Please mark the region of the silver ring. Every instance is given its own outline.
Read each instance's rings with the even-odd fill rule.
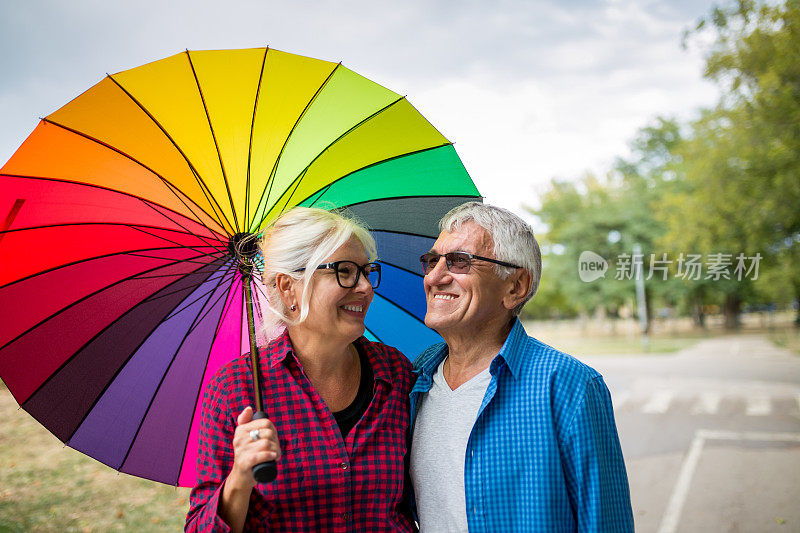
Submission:
[[[249,432],[249,437],[250,435],[251,440],[256,441],[260,439],[259,431],[258,429],[254,429]]]

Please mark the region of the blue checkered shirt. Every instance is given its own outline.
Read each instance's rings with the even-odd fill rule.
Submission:
[[[633,532],[633,519],[626,471],[615,424],[610,394],[600,374],[569,355],[560,352],[527,335],[517,319],[502,348],[490,365],[491,379],[467,444],[465,462],[466,513],[470,532],[527,531],[558,532],[566,531]],[[411,393],[412,428],[421,396],[431,388],[433,374],[448,353],[446,344],[440,343],[427,349],[415,361],[416,383]]]

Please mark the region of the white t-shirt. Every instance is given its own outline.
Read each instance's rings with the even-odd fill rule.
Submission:
[[[421,533],[460,532],[468,531],[465,496],[464,471],[467,442],[491,378],[488,367],[455,390],[451,390],[443,375],[444,360],[434,374],[430,391],[422,396],[413,431],[410,461],[410,474],[415,495]]]

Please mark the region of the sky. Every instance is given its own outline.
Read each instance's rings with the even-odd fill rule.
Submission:
[[[535,205],[552,178],[577,179],[589,172],[604,174],[618,156],[624,157],[637,131],[661,115],[689,119],[718,99],[718,89],[702,77],[703,59],[699,47],[681,48],[682,32],[711,10],[711,0],[409,0],[390,2],[379,0],[235,0],[230,2],[195,0],[112,2],[105,0],[1,0],[0,17],[0,164],[6,161],[38,122],[105,76],[186,50],[221,49],[269,46],[284,51],[337,62],[403,95],[452,142],[486,202],[508,208],[534,223],[522,204]]]

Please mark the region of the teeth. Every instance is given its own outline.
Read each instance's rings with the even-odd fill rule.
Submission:
[[[451,300],[455,299],[455,296],[449,295],[438,294],[434,296],[434,299]]]
[[[359,312],[359,313],[363,311],[363,306],[348,305],[344,305],[343,307],[346,311],[347,310],[355,312]]]

